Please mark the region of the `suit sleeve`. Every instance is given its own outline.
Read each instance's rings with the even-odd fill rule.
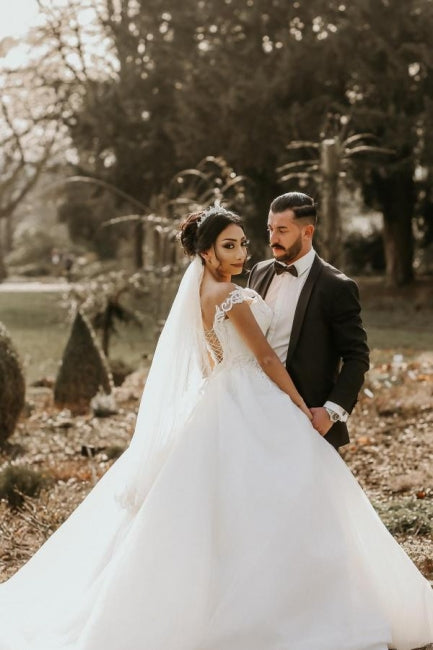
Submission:
[[[369,349],[367,343],[367,336],[362,323],[358,287],[352,280],[343,280],[335,291],[332,305],[331,324],[334,342],[342,360],[342,364],[337,381],[327,399],[340,405],[350,414],[357,401],[358,395],[364,381],[364,376],[369,368]]]

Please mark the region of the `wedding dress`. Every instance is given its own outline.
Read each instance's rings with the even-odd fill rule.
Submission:
[[[433,641],[433,593],[430,586],[382,524],[359,485],[336,451],[313,429],[308,419],[264,373],[226,315],[235,303],[247,300],[263,332],[268,331],[271,310],[254,290],[235,289],[216,311],[213,331],[208,336],[208,349],[216,362],[181,413],[174,392],[170,404],[162,393],[157,403],[152,390],[163,385],[151,379],[145,413],[140,410],[135,436],[128,451],[114,464],[79,507],[20,571],[0,588],[0,650],[363,650],[381,646],[408,650]],[[148,430],[147,442],[140,439],[141,426],[163,416],[171,420],[162,440],[158,432]],[[170,392],[171,366],[163,370],[155,356],[156,370]],[[194,261],[189,282],[198,299],[199,265]],[[179,355],[183,354],[182,338],[192,333],[177,331]],[[188,390],[196,386],[189,373]]]

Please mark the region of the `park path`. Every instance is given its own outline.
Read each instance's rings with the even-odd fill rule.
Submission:
[[[58,282],[25,281],[5,281],[0,284],[0,292],[6,293],[47,292],[63,292],[69,290],[73,285],[62,280]]]

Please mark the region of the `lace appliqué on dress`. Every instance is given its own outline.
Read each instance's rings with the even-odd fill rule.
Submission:
[[[244,302],[245,298],[241,288],[236,288],[228,294],[227,298],[219,305],[217,305],[216,310],[216,314],[215,318],[216,322],[220,322],[220,321],[225,319],[227,313],[232,309],[234,305]]]

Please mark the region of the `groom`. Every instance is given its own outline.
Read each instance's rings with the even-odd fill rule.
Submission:
[[[369,351],[360,315],[359,293],[355,282],[320,258],[311,245],[316,223],[316,208],[312,198],[302,193],[290,192],[277,197],[271,204],[268,219],[269,242],[275,259],[258,263],[251,271],[248,284],[260,294],[273,310],[274,314],[268,334],[268,340],[287,369],[296,386],[313,414],[312,426],[336,448],[349,442],[347,420],[355,404],[369,364]]]

